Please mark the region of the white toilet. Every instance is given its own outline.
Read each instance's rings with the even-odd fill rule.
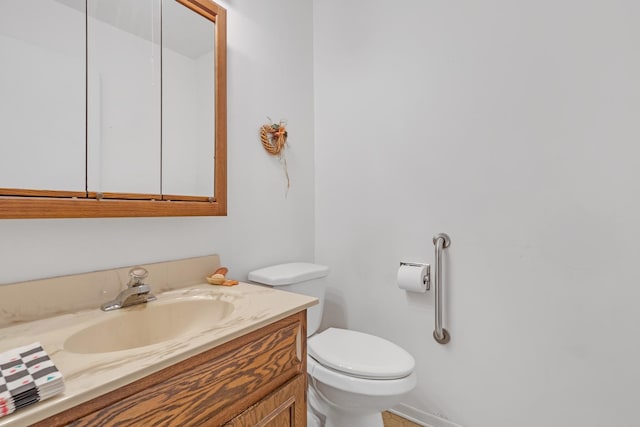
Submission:
[[[345,427],[383,427],[381,412],[400,402],[401,397],[416,386],[416,376],[414,372],[415,360],[408,352],[391,342],[376,336],[350,330],[331,328],[316,334],[321,322],[328,267],[309,263],[291,263],[272,266],[251,272],[248,277],[250,281],[288,291],[313,296],[319,299],[319,304],[307,310],[308,349],[307,370],[309,375],[308,406],[308,426]]]

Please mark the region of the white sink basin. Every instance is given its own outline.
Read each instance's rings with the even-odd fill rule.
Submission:
[[[204,298],[192,298],[161,301],[155,301],[110,312],[104,314],[105,319],[80,330],[66,339],[63,346],[66,351],[80,354],[112,352],[146,346],[180,337],[188,337],[212,329],[233,312],[234,307],[232,303],[218,299]]]

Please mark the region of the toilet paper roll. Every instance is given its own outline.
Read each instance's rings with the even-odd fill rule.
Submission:
[[[398,270],[397,277],[397,283],[399,288],[412,292],[425,293],[427,289],[425,281],[425,277],[427,273],[427,267],[423,265],[410,264],[401,264]]]

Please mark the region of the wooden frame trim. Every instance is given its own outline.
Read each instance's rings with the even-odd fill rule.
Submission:
[[[19,197],[0,197],[0,219],[21,219],[56,218],[97,218],[120,217],[160,217],[183,216],[219,216],[226,215],[226,207],[219,202],[179,201],[107,199],[69,198]]]
[[[98,192],[89,192],[87,198],[94,199],[115,199],[138,200],[162,200],[162,195],[158,193],[157,194],[141,193],[112,193],[108,192],[104,193]]]
[[[37,197],[78,197],[82,198],[86,197],[86,193],[83,191],[53,190],[40,190],[24,189],[4,188],[0,188],[0,196],[14,196]]]
[[[146,200],[141,200],[141,194],[105,193],[100,201],[95,198],[96,192],[87,193],[83,192],[21,189],[0,189],[0,219],[73,218],[125,217],[216,216],[227,216],[227,58],[226,9],[210,0],[175,0],[215,23],[215,112],[215,167],[214,200],[210,201],[209,197],[169,195],[147,195]],[[158,200],[150,200],[157,196]]]
[[[204,196],[194,196],[178,195],[174,195],[164,194],[162,196],[162,200],[169,201],[181,201],[204,202],[212,202],[216,199]]]
[[[205,17],[215,23],[218,23],[219,19],[226,21],[226,9],[225,9],[211,0],[175,0],[179,3],[199,14]]]

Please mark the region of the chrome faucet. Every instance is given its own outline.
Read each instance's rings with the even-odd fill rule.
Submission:
[[[121,291],[119,295],[115,299],[104,304],[100,307],[104,311],[110,311],[156,300],[156,297],[150,293],[151,289],[150,285],[142,283],[143,281],[148,275],[148,271],[142,267],[138,266],[131,269],[129,272],[130,279],[125,290]]]

